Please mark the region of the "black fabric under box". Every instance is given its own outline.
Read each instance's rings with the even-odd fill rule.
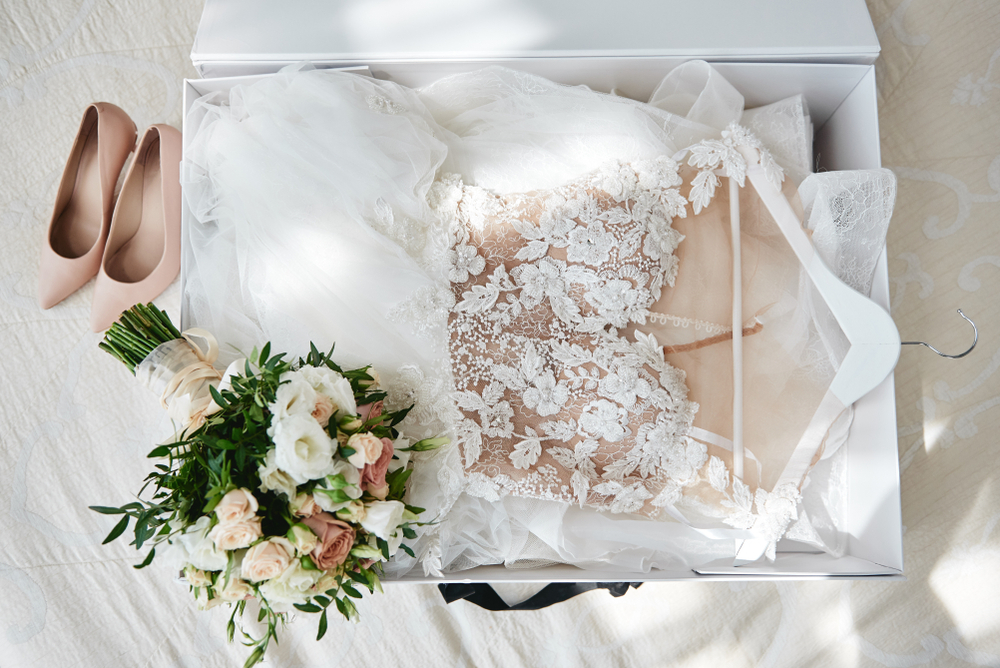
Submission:
[[[438,587],[444,599],[449,604],[458,600],[465,600],[490,611],[527,610],[538,610],[567,600],[582,593],[597,589],[606,589],[613,597],[619,597],[627,593],[629,589],[641,586],[642,582],[602,583],[589,582],[591,583],[551,583],[529,598],[512,606],[507,604],[488,583],[471,583],[439,584]]]

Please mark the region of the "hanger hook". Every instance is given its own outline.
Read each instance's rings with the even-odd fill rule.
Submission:
[[[941,352],[926,342],[918,341],[909,341],[901,342],[901,345],[921,345],[928,348],[940,356],[945,358],[954,359],[962,358],[972,352],[978,342],[978,329],[974,322],[963,313],[961,309],[957,309],[958,314],[972,325],[975,336],[973,343],[966,351],[956,355],[949,355]]]

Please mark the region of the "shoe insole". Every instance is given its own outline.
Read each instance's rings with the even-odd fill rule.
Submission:
[[[129,229],[134,230],[129,238],[115,250],[105,262],[105,271],[112,278],[120,282],[135,283],[148,277],[159,263],[163,255],[165,239],[161,173],[159,155],[159,139],[151,143],[142,156],[142,165],[136,167],[142,174],[134,173],[128,189],[124,187],[120,197],[126,201],[120,202],[115,224],[115,235],[122,233],[127,235]]]
[[[87,253],[94,245],[100,235],[104,213],[104,204],[101,187],[98,149],[97,124],[95,121],[86,136],[82,138],[82,146],[77,166],[73,190],[65,207],[58,215],[50,231],[50,245],[56,253],[67,258],[77,258]]]

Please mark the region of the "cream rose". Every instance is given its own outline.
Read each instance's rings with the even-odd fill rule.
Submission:
[[[312,593],[312,588],[315,583],[322,575],[322,571],[309,571],[302,568],[298,561],[295,561],[285,570],[276,577],[265,582],[259,586],[260,592],[276,612],[287,612],[293,610],[292,606],[297,603],[304,603]]]
[[[221,599],[212,592],[212,598],[209,598],[211,587],[196,587],[195,599],[197,608],[203,611],[211,609],[223,603],[223,600]]]
[[[184,570],[184,578],[191,586],[200,587],[212,584],[212,580],[204,571],[194,567],[195,566],[188,565]]]
[[[352,501],[343,508],[335,512],[337,518],[346,522],[355,523],[359,523],[365,517],[366,511],[364,504],[359,501]]]
[[[313,496],[305,493],[300,493],[290,502],[289,509],[293,515],[301,517],[309,517],[321,511],[321,509],[317,504]]]
[[[315,533],[307,525],[300,523],[296,523],[290,527],[286,535],[287,539],[292,543],[299,553],[304,554],[309,554],[315,549],[318,543],[318,539]]]
[[[258,502],[249,490],[241,488],[227,493],[216,506],[214,512],[221,523],[238,522],[248,521],[255,516],[258,509]]]
[[[220,590],[219,585],[223,585],[224,577],[220,576],[219,581],[214,589],[215,596],[222,601],[227,602],[237,602],[246,599],[252,595],[252,591],[244,580],[232,574],[228,582]]]
[[[276,577],[287,569],[295,553],[295,548],[286,538],[274,537],[251,547],[244,556],[240,569],[242,578],[250,582],[256,583]]]
[[[316,403],[311,415],[322,427],[326,427],[335,411],[335,407],[331,399],[324,395],[318,394]]]
[[[317,399],[317,393],[310,384],[298,372],[286,372],[281,375],[280,380],[282,384],[277,389],[274,402],[268,405],[273,421],[279,421],[295,415],[310,415],[314,409]]]
[[[334,447],[332,441],[320,425],[309,415],[292,415],[277,422],[274,426],[273,440],[275,444],[275,461],[279,468],[286,472],[296,483],[301,484],[326,476],[332,468]]]
[[[340,374],[330,369],[323,367],[303,366],[297,373],[319,394],[326,396],[331,400],[334,406],[334,412],[337,416],[347,414],[352,415],[357,412],[357,408],[354,394],[349,381]]]
[[[362,469],[367,464],[375,463],[381,455],[383,448],[382,440],[370,432],[355,434],[350,437],[347,442],[347,447],[354,449],[356,451],[346,459],[357,468]]]
[[[261,518],[255,516],[251,520],[232,522],[220,522],[208,534],[219,550],[228,551],[249,547],[251,543],[262,535],[261,524]]]
[[[283,493],[287,498],[292,499],[296,498],[296,482],[284,471],[279,468],[276,461],[276,451],[273,449],[267,452],[265,456],[264,463],[258,466],[258,473],[261,480],[260,491],[273,491]]]
[[[402,521],[405,505],[398,501],[374,501],[366,505],[366,512],[364,518],[360,520],[361,526],[367,531],[383,539],[388,541]]]
[[[186,552],[185,561],[195,567],[204,571],[220,571],[227,567],[227,555],[217,549],[213,541],[208,535],[211,528],[211,517],[202,515],[195,523],[191,525],[176,539]]]

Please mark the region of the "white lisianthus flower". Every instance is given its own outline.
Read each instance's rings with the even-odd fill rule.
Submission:
[[[347,461],[337,460],[333,465],[328,477],[333,478],[341,474],[347,484],[339,489],[351,499],[359,499],[363,494],[360,486],[361,472]],[[335,502],[327,495],[323,493],[323,487],[315,487],[313,497],[318,506],[325,511],[333,513],[348,506],[351,501]]]
[[[282,573],[278,577],[270,579],[259,586],[260,593],[276,612],[288,612],[293,609],[293,605],[305,603],[307,598],[312,594],[311,589],[322,575],[322,571],[309,571],[302,568],[297,559]]]
[[[286,372],[281,375],[280,380],[282,384],[277,389],[274,402],[267,406],[272,414],[272,428],[278,422],[294,415],[310,415],[314,410],[318,396],[310,383],[297,372]]]
[[[274,424],[275,463],[297,483],[301,484],[326,476],[332,468],[334,447],[332,441],[317,421],[308,415],[291,415]],[[289,498],[295,498],[293,493]]]
[[[374,501],[366,505],[366,514],[360,521],[362,527],[367,531],[387,541],[392,537],[396,529],[402,521],[405,505],[398,501]]]
[[[335,415],[339,416],[346,415],[353,415],[357,413],[357,408],[354,394],[349,381],[340,374],[326,367],[303,366],[298,372],[303,379],[310,384],[314,391],[329,398],[335,404]]]
[[[296,489],[296,482],[286,472],[279,468],[276,459],[276,451],[272,449],[265,454],[264,464],[258,466],[258,472],[261,480],[260,491],[271,491],[280,492],[290,499],[295,499],[297,494]]]
[[[406,448],[411,445],[410,440],[405,437],[401,436],[394,441],[394,456],[389,462],[387,471],[391,472],[401,468],[405,468],[410,460],[411,452],[402,450],[400,448]]]
[[[395,555],[397,551],[398,551],[403,539],[403,531],[398,527],[393,536],[387,539],[389,554],[390,558]]]
[[[188,526],[184,533],[180,535],[178,540],[187,553],[186,561],[196,568],[205,571],[221,571],[227,567],[227,555],[217,549],[213,541],[208,535],[211,529],[211,517],[202,515],[194,524]]]

